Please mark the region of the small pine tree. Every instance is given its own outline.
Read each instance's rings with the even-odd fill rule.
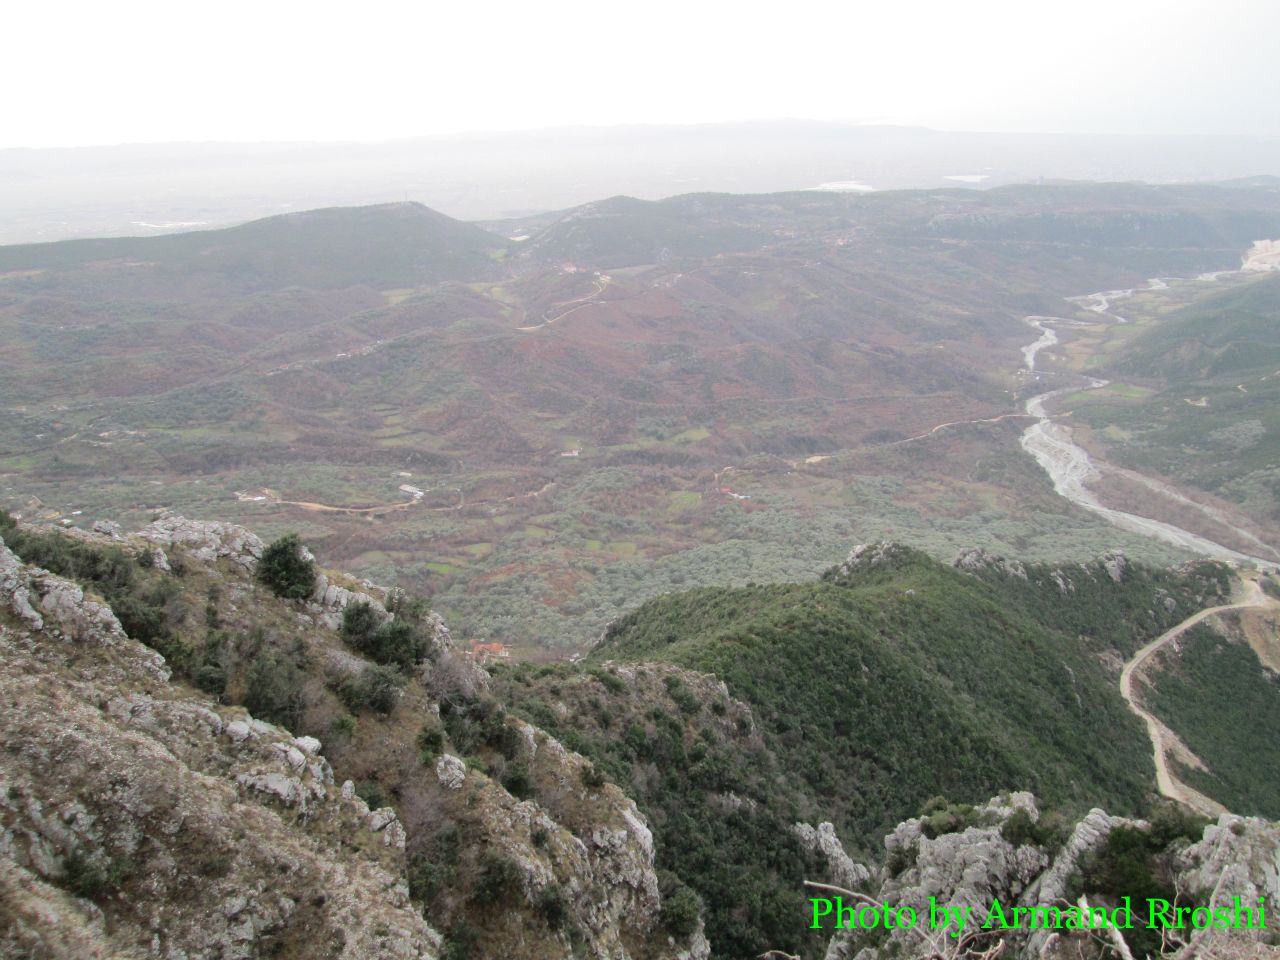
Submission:
[[[258,566],[257,575],[259,581],[269,587],[277,596],[288,599],[303,599],[310,595],[314,588],[316,574],[314,562],[305,556],[297,533],[290,533],[272,542],[264,551]]]

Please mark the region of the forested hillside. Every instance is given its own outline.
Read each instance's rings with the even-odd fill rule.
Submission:
[[[796,821],[831,820],[848,846],[871,852],[885,829],[941,794],[954,804],[973,804],[1001,788],[1033,790],[1051,806],[1137,812],[1147,808],[1154,775],[1146,733],[1118,696],[1112,666],[1141,642],[1219,596],[1226,586],[1226,570],[1210,562],[1174,572],[1143,568],[1113,556],[1092,564],[1034,568],[969,552],[954,569],[902,545],[867,546],[817,581],[692,591],[652,600],[614,624],[583,665],[505,670],[497,677],[507,703],[597,762],[616,782],[626,785],[654,825],[659,866],[677,874],[706,901],[709,936],[723,958],[758,954],[768,945],[812,949],[797,937],[795,917],[804,904],[799,880],[812,858],[791,828]],[[963,819],[964,808],[943,803],[933,811]]]

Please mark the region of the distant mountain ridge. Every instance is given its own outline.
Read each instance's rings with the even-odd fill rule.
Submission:
[[[412,202],[363,207],[329,208],[279,215],[233,227],[142,238],[89,239],[0,247],[0,272],[83,268],[100,261],[137,261],[136,269],[160,271],[157,282],[180,272],[204,276],[222,286],[224,292],[253,292],[293,286],[331,288],[364,285],[376,288],[406,287],[452,279],[482,279],[500,274],[495,260],[509,247],[507,240]]]

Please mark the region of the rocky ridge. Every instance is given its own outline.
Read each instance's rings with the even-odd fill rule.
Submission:
[[[305,717],[323,715],[332,694],[314,694],[304,715],[304,736],[263,721],[173,680],[170,667],[159,653],[127,636],[109,605],[80,584],[25,563],[0,541],[0,719],[11,734],[0,758],[0,957],[264,957],[266,955],[435,958],[468,912],[468,888],[496,857],[514,872],[500,903],[477,904],[493,919],[474,958],[522,946],[527,956],[702,960],[709,947],[699,931],[678,943],[657,925],[661,902],[647,823],[629,798],[608,782],[594,783],[588,763],[532,725],[505,719],[508,762],[527,769],[531,786],[524,798],[514,796],[475,760],[444,751],[429,763],[420,762],[411,736],[389,734],[396,717],[440,717],[440,696],[482,695],[489,678],[452,650],[448,630],[433,612],[422,615],[431,651],[388,719],[387,735],[373,718],[359,720],[343,766],[362,771],[360,743],[377,743],[395,803],[371,810],[350,780],[338,785],[323,741],[329,739]],[[368,668],[332,630],[352,602],[367,601],[383,618],[388,592],[339,575],[321,575],[309,600],[286,605],[251,579],[264,545],[258,537],[234,525],[163,516],[134,535],[100,523],[92,531],[55,531],[89,545],[114,548],[146,560],[147,575],[211,594],[206,614],[226,626],[267,614],[321,677]],[[409,898],[416,864],[436,833],[461,830],[457,885],[426,912],[445,923],[443,938]]]
[[[886,862],[869,884],[857,887],[873,902],[913,908],[916,918],[929,916],[931,897],[938,903],[971,908],[975,917],[984,918],[995,898],[1006,907],[1070,906],[1082,895],[1081,869],[1104,848],[1110,834],[1119,827],[1149,830],[1147,822],[1112,816],[1095,807],[1073,826],[1060,844],[1033,830],[1044,821],[1032,794],[1013,792],[966,811],[960,822],[937,833],[937,815],[907,819],[885,837]],[[1174,841],[1169,880],[1184,902],[1220,905],[1239,895],[1246,904],[1280,897],[1280,828],[1266,820],[1224,814],[1194,842]],[[825,960],[875,960],[996,956],[1033,960],[1115,956],[1115,943],[1087,931],[1018,929],[993,933],[966,947],[920,920],[913,929],[839,931],[832,937]],[[1267,931],[1211,930],[1196,938],[1201,949],[1212,946],[1212,956],[1260,959],[1280,956]],[[1166,956],[1195,956],[1179,952],[1191,938],[1188,931],[1181,944],[1171,944]],[[971,933],[980,921],[971,920],[965,931]]]
[[[321,938],[332,957],[434,958],[441,939],[411,906],[402,876],[404,835],[392,814],[377,818],[359,798],[343,795],[316,739],[296,738],[237,709],[213,705],[167,682],[170,675],[160,655],[127,637],[108,607],[84,596],[79,586],[21,562],[0,544],[0,604],[17,623],[0,623],[0,722],[7,734],[0,756],[0,884],[0,955],[18,957],[249,957]]]

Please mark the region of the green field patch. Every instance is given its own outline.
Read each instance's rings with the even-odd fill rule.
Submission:
[[[638,552],[638,547],[636,543],[629,541],[611,541],[606,544],[607,551],[621,558],[631,558],[636,556]]]
[[[1120,442],[1128,441],[1132,436],[1132,432],[1121,427],[1115,424],[1108,424],[1101,432],[1102,436],[1106,439],[1111,441]]]
[[[531,537],[544,538],[552,535],[552,531],[536,525],[528,524],[523,529],[525,536]]]
[[[1111,383],[1095,392],[1105,395],[1119,397],[1127,399],[1141,399],[1152,395],[1157,391],[1153,389],[1131,384]]]
[[[1063,402],[1068,405],[1074,405],[1103,402],[1110,400],[1141,400],[1153,395],[1156,391],[1150,388],[1130,384],[1118,383],[1112,383],[1104,387],[1079,391],[1066,396]]]
[[[473,557],[481,559],[488,556],[494,550],[494,544],[490,542],[481,542],[466,545],[462,549],[467,553]]]
[[[669,494],[669,509],[673,512],[680,512],[697,507],[701,503],[702,497],[700,493],[693,491],[678,491]]]
[[[403,446],[412,445],[432,449],[437,448],[440,444],[440,438],[436,435],[415,431],[410,432],[402,432],[398,435],[379,438],[380,444],[387,446]]]
[[[444,562],[428,562],[423,565],[433,572],[441,574],[451,574],[457,572],[458,567],[450,563]]]
[[[677,443],[694,443],[707,439],[710,435],[710,429],[703,427],[695,427],[684,431],[670,438],[670,442]]]

